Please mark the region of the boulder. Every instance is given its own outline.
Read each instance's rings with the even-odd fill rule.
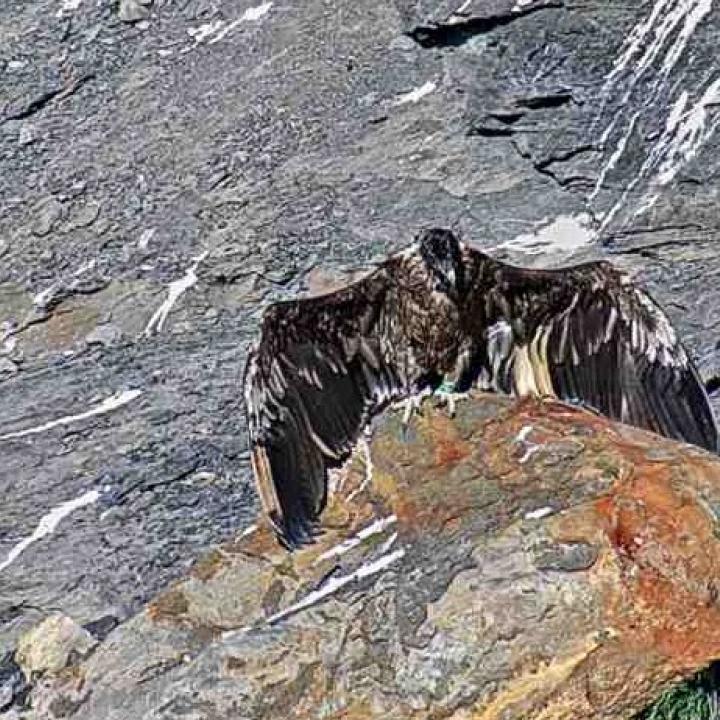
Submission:
[[[46,673],[57,673],[70,664],[73,659],[78,659],[89,652],[96,645],[96,641],[91,634],[68,617],[60,613],[54,613],[21,636],[18,645],[15,659],[27,679]]]
[[[720,460],[704,451],[609,421],[587,411],[557,402],[522,401],[479,393],[458,404],[455,417],[428,401],[405,429],[398,413],[388,412],[343,469],[332,474],[334,488],[318,542],[292,555],[279,547],[262,520],[196,563],[187,577],[165,589],[141,613],[117,627],[74,673],[40,689],[43,707],[61,707],[68,696],[78,720],[188,717],[277,718],[451,718],[455,719],[627,718],[646,706],[669,685],[720,657],[720,526]]]

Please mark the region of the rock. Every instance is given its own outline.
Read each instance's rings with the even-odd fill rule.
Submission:
[[[90,201],[73,208],[65,224],[65,228],[68,232],[74,230],[92,225],[98,218],[100,214],[101,208],[100,204],[96,202]]]
[[[0,378],[4,375],[9,375],[14,374],[18,372],[18,368],[17,364],[8,358],[0,356]]]
[[[41,203],[37,209],[37,214],[31,228],[31,232],[38,237],[45,237],[50,233],[61,218],[63,213],[62,204],[53,198],[50,198]]]
[[[152,0],[120,0],[118,12],[118,15],[123,22],[132,23],[138,22],[143,20],[149,16]]]
[[[19,131],[18,140],[19,145],[24,146],[31,144],[36,140],[36,136],[35,131],[33,127],[29,125],[22,125]]]
[[[118,342],[122,337],[122,331],[116,326],[110,323],[106,323],[98,326],[85,337],[85,342],[89,345],[95,345],[110,346]]]
[[[82,628],[69,617],[58,613],[49,616],[36,626],[24,634],[19,640],[16,655],[16,661],[26,677],[30,679],[37,675],[57,673],[73,662],[78,660],[95,647],[96,641],[90,633]]]
[[[0,576],[0,657],[15,649],[19,636],[37,621],[35,608],[55,608],[84,625],[109,615],[126,621],[197,558],[252,521],[258,504],[251,480],[239,379],[265,305],[364,269],[405,245],[422,225],[453,225],[468,242],[528,266],[604,257],[638,275],[671,314],[691,354],[712,377],[720,328],[720,251],[717,206],[720,161],[716,78],[720,77],[717,12],[711,2],[593,3],[511,0],[367,0],[359,4],[309,0],[295,13],[296,4],[254,0],[192,0],[151,6],[117,0],[11,0],[0,3],[0,198],[0,327],[13,320],[13,349],[1,349],[20,371],[1,375],[0,436],[35,427],[33,435],[0,441],[0,561],[54,509],[100,485],[103,489],[102,521],[81,511],[66,517],[51,541],[31,545]],[[593,550],[570,541],[536,547],[532,556],[551,573],[591,562]],[[174,302],[163,332],[148,337],[144,330],[199,255],[208,250],[194,284]],[[85,415],[124,388],[141,389],[138,401],[99,415]],[[122,330],[122,342],[87,345],[85,338],[105,322]],[[33,298],[51,286],[76,288],[44,309],[32,310]],[[17,143],[21,126],[33,127],[37,142],[25,147]],[[198,473],[214,473],[219,482],[175,482]],[[84,281],[91,274],[111,284],[94,292]],[[170,652],[156,671],[159,676],[178,659]],[[555,507],[551,500],[527,512]],[[95,270],[77,274],[95,260]]]
[[[15,661],[11,653],[6,653],[4,657],[0,658],[0,712],[8,710],[14,703],[22,701],[25,695],[30,688],[20,668]]]
[[[331,498],[317,543],[291,555],[279,547],[262,521],[195,564],[189,575],[156,597],[142,613],[120,626],[77,670],[85,691],[74,711],[76,720],[168,717],[176,714],[263,719],[294,717],[387,718],[627,718],[644,707],[671,682],[720,656],[720,544],[717,509],[720,505],[720,459],[702,451],[637,430],[560,403],[514,402],[502,397],[480,394],[458,405],[455,419],[427,403],[405,432],[397,413],[382,417],[368,449],[358,452],[334,478],[340,490]],[[44,700],[69,691],[66,679],[43,689]],[[526,460],[517,451],[521,433],[538,447]]]

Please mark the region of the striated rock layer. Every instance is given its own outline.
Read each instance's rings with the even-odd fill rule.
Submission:
[[[189,575],[155,598],[143,612],[113,630],[100,645],[44,677],[31,693],[29,718],[70,716],[80,719],[241,718],[504,718],[627,718],[648,704],[671,682],[720,657],[720,539],[720,460],[702,451],[621,425],[561,403],[515,402],[498,396],[478,395],[459,404],[455,418],[427,403],[405,433],[396,413],[382,417],[373,437],[334,478],[336,490],[324,518],[324,533],[317,544],[291,556],[276,545],[269,530],[260,523],[196,563]],[[24,654],[43,666],[26,640]]]

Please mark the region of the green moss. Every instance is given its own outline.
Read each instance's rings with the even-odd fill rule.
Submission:
[[[648,708],[636,716],[635,720],[720,720],[720,663],[715,663],[691,679],[675,686],[666,691]]]

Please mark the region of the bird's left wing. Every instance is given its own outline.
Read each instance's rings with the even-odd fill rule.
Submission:
[[[562,399],[581,402],[614,419],[704,447],[714,452],[718,451],[718,430],[708,398],[694,365],[665,313],[644,290],[631,284],[625,276],[604,261],[560,270],[523,269],[492,262],[474,302],[484,322],[486,365],[496,388],[521,395],[527,393],[550,394]]]
[[[336,293],[295,301],[277,303],[269,307],[264,316],[259,345],[250,353],[245,372],[245,394],[254,475],[262,503],[282,542],[293,547],[311,538],[315,521],[326,502],[327,484],[326,465],[341,462],[350,451],[371,414],[399,394],[403,386],[399,371],[394,362],[393,334],[397,326],[391,260],[370,275]]]

